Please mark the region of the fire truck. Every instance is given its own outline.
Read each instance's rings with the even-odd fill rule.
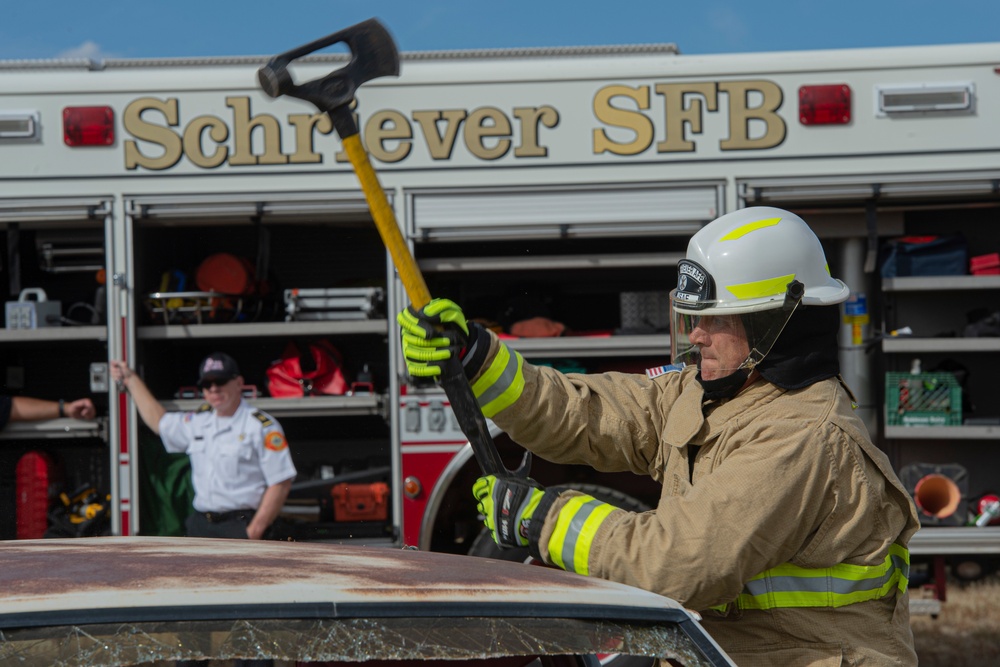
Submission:
[[[833,272],[854,290],[842,313],[841,366],[871,432],[915,495],[925,525],[912,544],[913,555],[971,578],[991,570],[1000,547],[1000,529],[988,511],[1000,488],[1000,398],[994,387],[1000,348],[995,326],[1000,242],[1000,43],[925,47],[687,56],[673,45],[403,53],[401,75],[372,81],[359,90],[354,110],[365,146],[431,293],[461,302],[469,316],[494,325],[528,360],[576,372],[639,371],[668,362],[667,296],[690,234],[723,213],[750,205],[775,205],[800,213],[823,241]],[[119,357],[135,367],[167,409],[195,409],[195,365],[205,354],[222,349],[240,361],[250,401],[282,422],[300,473],[283,516],[296,539],[359,540],[458,553],[489,553],[469,488],[479,471],[442,390],[409,380],[400,359],[394,315],[407,301],[329,118],[296,99],[270,99],[256,87],[261,57],[205,59],[9,61],[0,63],[0,217],[6,251],[0,272],[7,287],[6,327],[0,334],[8,392],[59,399],[90,395],[99,406],[99,421],[14,424],[3,432],[3,505],[15,505],[16,463],[28,452],[46,453],[53,480],[71,492],[90,485],[106,500],[112,534],[168,532],[170,470],[184,464],[165,458],[128,399],[108,381],[107,361]],[[275,362],[322,342],[336,348],[346,389],[340,394],[276,396],[268,372]],[[532,475],[545,485],[580,486],[633,510],[655,506],[658,490],[645,479],[535,461]],[[345,64],[343,55],[327,54],[296,60],[295,78],[314,80]],[[502,456],[516,466],[520,448],[495,429]],[[941,382],[949,393],[931,406],[915,405]],[[3,511],[2,538],[15,538],[14,512]]]

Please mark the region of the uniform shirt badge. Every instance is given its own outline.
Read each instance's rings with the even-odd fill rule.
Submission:
[[[274,431],[265,436],[264,444],[267,449],[273,451],[281,451],[287,447],[287,442],[281,433]]]

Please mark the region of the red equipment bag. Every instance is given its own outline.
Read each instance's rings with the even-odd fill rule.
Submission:
[[[342,357],[338,350],[325,339],[307,345],[309,352],[309,356],[302,355],[299,345],[293,342],[289,343],[280,359],[271,364],[266,373],[268,385],[268,393],[274,398],[294,398],[315,395],[343,395],[348,389],[348,383],[342,369]]]
[[[48,527],[48,513],[50,501],[50,488],[58,481],[52,457],[45,452],[29,451],[18,459],[15,472],[16,480],[16,539],[39,539],[43,537]]]

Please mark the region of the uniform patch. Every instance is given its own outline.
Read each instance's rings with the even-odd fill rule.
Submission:
[[[678,373],[682,371],[685,365],[681,364],[670,364],[648,369],[645,371],[648,377],[651,379],[670,373]]]
[[[269,416],[259,411],[254,411],[252,414],[257,420],[261,422],[263,426],[267,427],[273,424],[273,422]]]
[[[265,438],[264,445],[268,450],[275,451],[279,451],[284,450],[287,446],[287,441],[281,433],[275,431],[268,434]]]

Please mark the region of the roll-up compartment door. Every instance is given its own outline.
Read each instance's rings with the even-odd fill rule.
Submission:
[[[243,223],[257,219],[270,222],[346,222],[350,221],[367,222],[370,218],[367,202],[361,192],[301,193],[266,193],[157,196],[137,196],[129,200],[129,211],[134,219],[150,223],[159,223],[171,225],[196,224],[204,220],[211,220],[213,224],[219,224],[227,220],[237,223]]]
[[[85,223],[92,222],[94,226],[103,226],[103,217],[108,209],[108,203],[98,198],[47,198],[43,199],[0,199],[0,223],[5,226],[16,222],[22,229],[38,222]]]
[[[674,235],[688,236],[717,216],[720,209],[721,184],[709,184],[671,187],[661,184],[626,187],[601,187],[530,190],[412,192],[409,201],[409,234],[416,240],[424,241],[484,238],[545,238],[601,236]]]
[[[969,172],[913,174],[878,174],[815,178],[800,178],[749,179],[737,182],[738,192],[745,205],[779,205],[790,202],[838,204],[876,200],[881,204],[911,200],[917,201],[996,196],[1000,191],[1000,171],[985,172]]]

